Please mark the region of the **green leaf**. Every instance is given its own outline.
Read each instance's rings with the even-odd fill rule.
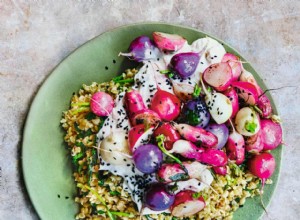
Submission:
[[[197,83],[194,88],[194,91],[192,95],[194,99],[195,98],[199,97],[200,93],[201,93],[201,89],[198,85]]]
[[[165,136],[163,134],[156,136],[156,141],[159,148],[165,155],[173,159],[176,163],[180,164],[181,168],[188,174],[188,171],[187,170],[180,160],[181,159],[179,159],[167,151],[164,146]]]
[[[85,119],[90,120],[92,120],[96,118],[97,117],[99,116],[96,116],[93,112],[89,112],[85,117]]]
[[[171,194],[173,194],[177,189],[178,191],[178,185],[176,181],[174,184],[171,184],[167,185],[167,191]]]
[[[117,191],[110,191],[110,195],[114,196],[118,196],[122,194],[121,193]]]
[[[136,216],[132,213],[119,212],[115,211],[111,211],[110,210],[111,214],[121,217],[135,218],[134,217]]]
[[[175,182],[176,181],[186,180],[190,178],[189,177],[186,173],[178,173],[168,178]]]
[[[245,126],[245,128],[248,132],[253,133],[254,133],[257,127],[257,125],[254,121],[250,122],[251,121],[246,121]]]
[[[197,199],[201,197],[202,195],[202,193],[200,192],[196,192],[192,194],[192,197],[195,199]]]
[[[188,124],[192,125],[196,125],[200,124],[202,120],[201,119],[199,116],[200,115],[195,112],[196,111],[191,110],[187,109],[189,110],[186,110],[185,115],[186,115],[186,119],[188,122]]]
[[[72,161],[74,165],[78,165],[78,160],[82,158],[84,156],[83,152],[79,152],[79,153],[75,155],[72,157]]]
[[[100,179],[98,182],[99,187],[100,186],[104,186],[105,180],[104,179]]]
[[[99,214],[102,214],[107,213],[105,211],[101,210],[97,210],[98,215]]]

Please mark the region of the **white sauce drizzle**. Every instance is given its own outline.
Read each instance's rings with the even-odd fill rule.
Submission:
[[[142,96],[144,103],[149,107],[152,99],[158,88],[174,94],[172,85],[173,83],[184,84],[195,87],[193,86],[200,81],[200,76],[209,65],[220,62],[226,52],[223,46],[215,40],[208,37],[196,40],[190,45],[187,43],[178,51],[174,53],[156,53],[156,56],[150,61],[145,61],[143,65],[135,76],[135,84],[132,88],[139,91]],[[121,165],[115,165],[109,164],[102,160],[101,163],[100,170],[105,170],[124,178],[123,189],[127,191],[131,196],[133,200],[137,205],[139,212],[142,208],[142,201],[141,197],[144,193],[143,184],[147,184],[152,182],[156,182],[155,174],[148,175],[142,173],[136,169],[132,160],[129,157],[127,166]],[[186,79],[177,78],[170,80],[164,75],[159,72],[162,70],[166,70],[171,59],[174,55],[183,52],[202,52],[201,57],[194,74]],[[112,112],[105,121],[102,128],[99,131],[97,135],[98,139],[98,146],[100,146],[102,140],[113,132],[123,130],[125,131],[127,135],[131,127],[128,119],[124,105],[124,91],[118,95],[115,101],[115,106]],[[207,170],[202,180],[192,179],[185,181],[179,181],[178,184],[179,191],[188,188],[197,191],[203,190],[203,189],[211,184],[212,178],[210,172]],[[148,208],[144,208],[142,211],[142,215],[151,214],[158,214],[163,212],[170,213],[169,209],[161,211],[154,211]],[[208,184],[201,184],[202,181]]]

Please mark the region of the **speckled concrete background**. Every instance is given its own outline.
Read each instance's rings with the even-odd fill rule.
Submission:
[[[0,104],[0,219],[38,219],[26,194],[19,169],[22,128],[28,109],[39,87],[55,66],[65,57],[76,48],[88,40],[110,29],[126,24],[144,21],[161,21],[189,26],[208,32],[226,41],[242,53],[255,67],[270,88],[283,88],[272,92],[284,123],[286,146],[284,152],[282,166],[282,173],[277,190],[269,207],[270,219],[300,219],[299,211],[300,207],[300,149],[299,145],[300,133],[299,119],[300,111],[300,92],[298,84],[300,80],[300,1],[277,0],[261,1],[226,1],[197,1],[175,0],[166,1],[100,0],[35,0],[29,1],[11,0],[0,0],[0,85],[1,91]]]

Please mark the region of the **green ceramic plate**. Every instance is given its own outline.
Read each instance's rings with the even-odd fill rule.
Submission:
[[[191,28],[161,23],[143,23],[121,27],[107,32],[86,43],[75,51],[57,66],[41,87],[32,104],[28,115],[24,132],[23,147],[22,151],[23,157],[22,161],[24,177],[27,189],[32,202],[39,216],[43,219],[57,219],[73,219],[78,210],[77,206],[73,200],[76,191],[72,176],[71,164],[66,147],[63,141],[64,132],[60,127],[60,120],[62,115],[62,111],[68,109],[70,99],[73,92],[78,91],[83,83],[88,84],[92,83],[93,81],[100,82],[109,80],[129,67],[134,67],[134,63],[117,55],[121,51],[126,51],[131,41],[136,37],[140,35],[146,35],[151,36],[152,31],[158,31],[178,34],[183,36],[191,42],[201,37],[210,36],[210,35]],[[239,209],[234,215],[235,219],[252,220],[258,219],[262,215],[263,211],[258,198],[248,199],[244,207]],[[270,186],[265,186],[265,192],[263,197],[265,204],[269,203],[278,180],[282,148],[278,147],[273,153],[277,161],[277,168],[272,177],[274,184]],[[253,73],[263,89],[266,88],[262,81],[250,64],[245,64],[246,69]],[[236,54],[243,59],[239,53],[224,42],[218,40],[223,43],[227,51]],[[273,106],[276,114],[276,109],[274,105]]]

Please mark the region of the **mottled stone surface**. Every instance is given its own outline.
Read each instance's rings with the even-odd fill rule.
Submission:
[[[299,117],[300,113],[300,90],[298,84],[300,80],[300,1],[277,0],[243,1],[200,1],[172,0],[168,1],[98,0],[34,0],[30,1],[12,0],[0,0],[0,85],[1,91],[0,104],[0,219],[38,219],[26,195],[19,167],[22,129],[28,109],[39,87],[55,66],[65,57],[76,48],[88,40],[106,31],[121,25],[145,21],[161,21],[189,26],[208,32],[222,39],[230,44],[243,54],[254,66],[261,75],[269,88],[283,88],[272,92],[284,124],[286,146],[284,150],[282,165],[282,172],[278,187],[268,210],[271,219],[300,219],[299,211],[300,207],[300,149],[299,145],[300,135]]]

